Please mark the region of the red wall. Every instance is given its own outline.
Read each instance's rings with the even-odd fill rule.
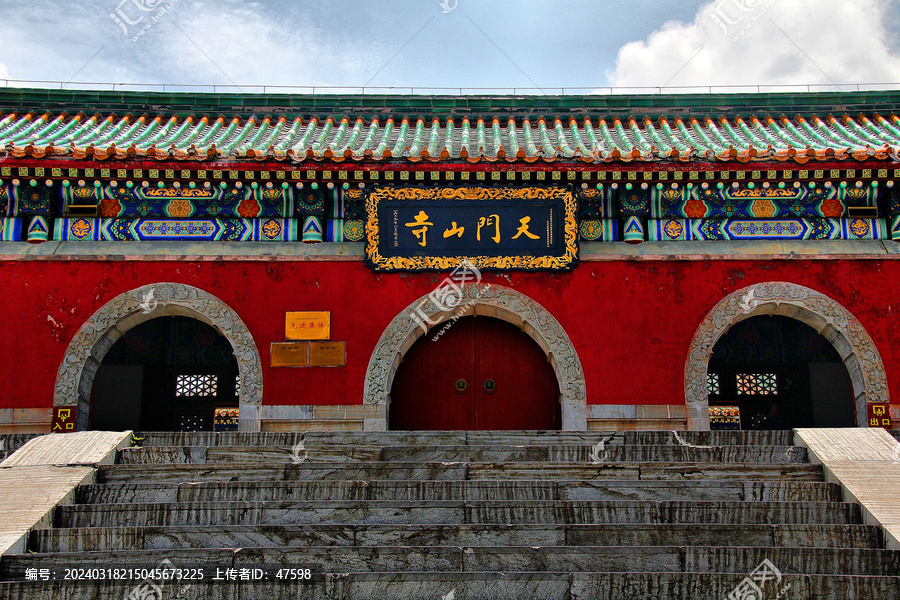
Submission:
[[[264,369],[264,403],[269,404],[356,404],[362,401],[363,381],[370,354],[388,323],[411,302],[433,290],[444,274],[375,274],[360,262],[296,262],[274,261],[219,262],[42,260],[38,261],[4,261],[0,267],[0,306],[4,311],[0,376],[0,407],[50,407],[57,370],[68,342],[91,314],[120,293],[149,283],[169,281],[192,285],[216,295],[238,313],[257,342]],[[864,324],[884,359],[892,397],[898,397],[900,343],[893,324],[894,281],[900,281],[900,261],[785,260],[781,261],[620,261],[584,262],[571,273],[486,273],[484,281],[513,288],[537,300],[560,321],[575,345],[585,370],[589,403],[662,404],[683,403],[683,374],[688,345],[696,329],[709,310],[728,293],[757,282],[782,280],[810,287],[838,300]],[[284,340],[284,312],[301,310],[329,310],[332,314],[332,339],[349,341],[347,368],[269,369],[269,342]]]

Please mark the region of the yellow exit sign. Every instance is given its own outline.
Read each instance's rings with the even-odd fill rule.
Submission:
[[[286,312],[286,321],[285,336],[287,340],[326,340],[330,339],[330,312],[326,311],[305,311],[301,312]]]

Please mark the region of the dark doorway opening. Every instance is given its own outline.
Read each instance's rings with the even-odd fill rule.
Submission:
[[[848,371],[834,347],[811,327],[797,320],[781,316],[760,316],[747,319],[733,326],[715,345],[709,365],[707,382],[712,429],[772,429],[783,430],[801,427],[852,427],[856,425],[851,381]]]
[[[389,408],[389,429],[396,430],[551,430],[560,429],[561,417],[558,381],[545,353],[536,342],[516,326],[501,320],[488,317],[464,317],[457,321],[440,324],[414,343],[404,357],[394,379]]]
[[[235,430],[237,426],[239,389],[238,367],[230,342],[209,325],[191,317],[156,317],[129,330],[112,346],[103,359],[94,381],[91,410],[91,430],[191,431]]]

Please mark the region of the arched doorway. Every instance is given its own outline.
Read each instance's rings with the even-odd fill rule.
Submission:
[[[229,342],[211,326],[196,319],[180,316],[167,316],[149,320],[129,330],[117,340],[103,358],[94,380],[89,428],[96,430],[187,431],[224,431],[236,429],[238,413],[238,366]]]
[[[258,410],[262,400],[263,387],[262,366],[257,346],[245,324],[231,308],[214,295],[195,287],[179,283],[161,282],[140,287],[121,294],[103,305],[82,326],[70,342],[58,370],[54,392],[54,407],[75,407],[77,416],[77,430],[85,430],[89,426],[94,379],[104,357],[117,340],[134,327],[153,319],[168,316],[187,316],[208,324],[228,340],[236,360],[239,373],[239,430],[244,431],[258,431],[260,424]]]
[[[707,376],[712,429],[739,429],[748,430],[771,429],[783,430],[805,427],[851,427],[856,425],[850,376],[837,351],[821,334],[799,320],[779,315],[753,316],[732,326],[716,343],[711,356]]]
[[[462,318],[446,327],[437,326],[415,343],[404,356],[395,376],[391,394],[392,401],[389,416],[389,428],[393,430],[551,430],[560,428],[559,387],[553,370],[544,352],[536,342],[514,325],[495,318],[470,316]]]
[[[698,328],[691,342],[685,364],[685,396],[689,418],[689,429],[707,431],[710,427],[708,366],[715,344],[730,328],[744,320],[761,315],[779,315],[798,320],[810,326],[830,343],[838,353],[850,376],[856,422],[861,425],[867,424],[867,403],[889,403],[890,399],[883,362],[873,340],[859,321],[839,303],[819,292],[796,284],[785,282],[765,282],[746,287],[736,291],[721,300],[707,315]]]
[[[415,342],[426,333],[422,325],[422,319],[433,325],[432,330],[439,331],[450,320],[473,315],[495,318],[513,324],[538,344],[554,372],[559,386],[561,411],[561,429],[568,431],[587,431],[587,398],[584,372],[578,355],[564,328],[544,307],[524,294],[503,286],[479,283],[465,286],[459,306],[453,310],[448,310],[435,301],[430,293],[416,300],[394,318],[382,334],[370,358],[364,384],[364,403],[380,408],[378,417],[366,421],[366,429],[383,430],[387,428],[394,377],[405,355]]]

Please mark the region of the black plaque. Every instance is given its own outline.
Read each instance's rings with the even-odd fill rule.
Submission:
[[[478,269],[571,269],[577,262],[577,228],[574,196],[568,187],[470,187],[446,188],[380,187],[371,191],[367,199],[367,260],[375,270],[453,269],[466,259]]]

